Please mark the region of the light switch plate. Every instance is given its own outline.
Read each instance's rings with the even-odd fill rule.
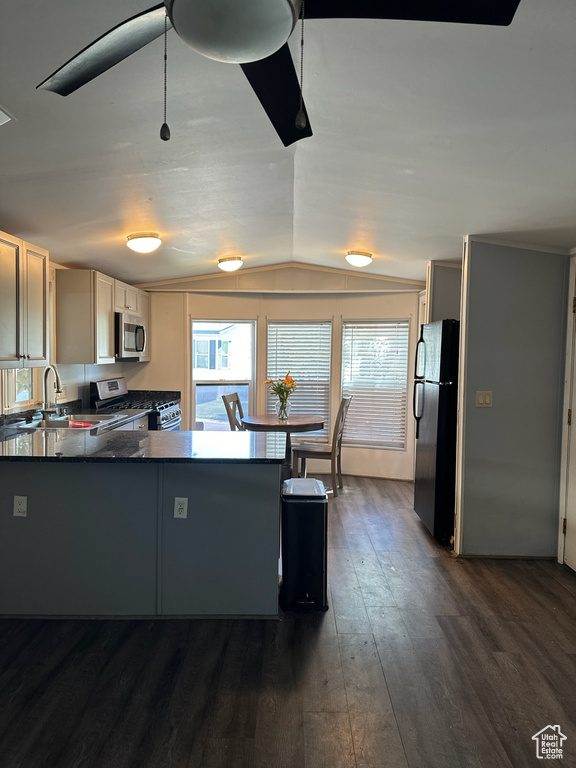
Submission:
[[[480,408],[491,408],[493,404],[493,391],[476,391],[476,400],[475,407]]]

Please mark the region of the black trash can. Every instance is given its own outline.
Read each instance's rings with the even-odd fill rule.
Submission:
[[[280,606],[285,610],[327,610],[327,494],[322,482],[312,478],[293,478],[283,482],[282,499],[282,581],[280,591]]]

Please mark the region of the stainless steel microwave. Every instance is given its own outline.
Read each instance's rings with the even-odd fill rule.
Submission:
[[[115,315],[115,353],[116,359],[138,359],[144,353],[146,346],[146,330],[144,318],[134,315],[116,312]]]

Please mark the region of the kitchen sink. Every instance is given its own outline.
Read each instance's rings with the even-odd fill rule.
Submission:
[[[60,417],[33,421],[22,425],[18,425],[19,429],[25,431],[46,430],[69,429],[88,430],[114,423],[127,416],[121,413],[96,415],[92,414],[70,414]]]
[[[34,431],[40,429],[45,430],[68,429],[92,429],[98,426],[102,422],[90,422],[77,420],[59,419],[41,420],[31,422],[19,427],[20,430],[29,431]]]

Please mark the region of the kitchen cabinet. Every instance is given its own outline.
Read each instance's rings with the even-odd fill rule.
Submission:
[[[462,269],[461,263],[429,261],[427,265],[426,296],[426,309],[424,322],[429,323],[445,319],[460,319],[460,312]]]
[[[119,436],[112,431],[100,436],[76,435],[71,439],[84,444],[85,461],[68,460],[60,453],[57,461],[30,461],[21,445],[23,460],[0,461],[0,615],[148,616],[278,616],[280,477],[283,445],[279,451],[265,435],[251,436],[247,433],[152,433]],[[14,495],[27,496],[27,518],[11,515]],[[189,499],[186,518],[174,517],[175,496]],[[45,442],[27,434],[25,441],[43,453]],[[264,457],[253,462],[244,458],[253,451]]]
[[[138,309],[138,298],[139,290],[134,287],[122,282],[118,280],[114,280],[115,311],[128,313],[139,314]]]
[[[44,367],[47,363],[48,347],[48,277],[49,255],[46,250],[0,232],[0,368]]]
[[[57,362],[77,364],[106,364],[115,362],[114,316],[115,296],[115,279],[94,270],[82,269],[65,270],[60,268],[56,273],[56,318]]]

